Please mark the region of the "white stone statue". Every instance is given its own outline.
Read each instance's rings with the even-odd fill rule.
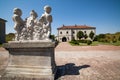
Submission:
[[[40,19],[34,27],[34,32],[33,33],[34,35],[33,36],[34,40],[42,40],[43,38],[42,39],[43,31],[43,21],[41,20]]]
[[[14,11],[13,20],[15,23],[14,28],[16,32],[15,42],[16,41],[29,41],[27,40],[32,41],[37,41],[35,40],[40,41],[51,41],[50,37],[51,33],[51,27],[52,19],[52,15],[50,14],[51,12],[51,7],[49,6],[45,6],[44,9],[45,10],[44,15],[43,13],[39,20],[37,20],[38,15],[37,14],[33,9],[30,13],[30,16],[27,18],[26,19],[24,22],[22,18],[21,19],[22,12],[19,8],[15,8]]]
[[[24,22],[22,18],[21,19],[22,11],[18,8],[14,8],[13,12],[14,14],[12,18],[15,24],[14,23],[14,28],[16,32],[15,36],[15,40],[18,41],[19,41],[19,40],[21,36],[21,32],[24,27]]]
[[[35,19],[39,16],[37,14],[33,9],[30,13],[30,17],[27,18],[26,27],[27,27],[28,37],[29,40],[33,40],[33,35],[34,27],[37,23],[37,19]]]
[[[45,6],[44,8],[45,12],[41,17],[41,18],[43,21],[43,37],[45,40],[49,40],[51,38],[49,38],[51,34],[51,29],[52,15],[50,14],[51,12],[51,7],[49,6]]]

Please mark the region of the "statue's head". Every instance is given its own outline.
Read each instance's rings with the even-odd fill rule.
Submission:
[[[33,9],[30,13],[31,16],[35,19],[39,16],[37,14]]]
[[[49,14],[51,11],[52,10],[50,6],[46,5],[44,8],[45,12]]]
[[[17,8],[14,8],[13,11],[13,13],[18,15],[21,16],[22,14],[22,13],[21,9]]]

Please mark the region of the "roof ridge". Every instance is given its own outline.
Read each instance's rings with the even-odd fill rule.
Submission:
[[[95,29],[95,27],[93,27],[85,25],[70,25],[66,26],[63,26],[56,29],[88,29],[86,28],[91,29]]]

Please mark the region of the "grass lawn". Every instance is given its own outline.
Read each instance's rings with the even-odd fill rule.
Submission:
[[[120,46],[120,41],[118,41],[114,43],[108,43],[95,41],[94,42],[93,41],[91,45],[95,46],[98,45],[111,45]]]
[[[112,43],[112,45],[119,46],[120,46],[120,41],[115,42],[117,43]]]
[[[103,42],[93,41],[92,44],[88,45],[86,44],[88,43],[78,43],[80,44],[76,46],[94,46],[103,45],[111,45],[120,46],[120,41],[118,41],[114,43],[107,43]],[[70,43],[71,45],[75,46],[77,45],[76,44]]]

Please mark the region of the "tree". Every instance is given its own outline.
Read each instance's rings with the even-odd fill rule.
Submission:
[[[104,34],[99,34],[99,38],[106,38],[106,35]]]
[[[55,35],[50,35],[50,39],[55,40]]]
[[[86,34],[84,34],[84,38],[87,39],[88,37],[88,35]]]
[[[120,35],[118,39],[120,42]]]
[[[94,35],[95,35],[93,31],[91,31],[89,35],[89,36],[91,39],[92,41],[94,37]]]
[[[99,37],[97,34],[96,36],[95,36],[93,41],[98,41]]]
[[[84,33],[81,31],[80,30],[77,34],[77,38],[78,38],[80,39],[84,37]]]
[[[10,33],[6,35],[6,42],[11,41],[15,38],[15,34],[14,33]]]

